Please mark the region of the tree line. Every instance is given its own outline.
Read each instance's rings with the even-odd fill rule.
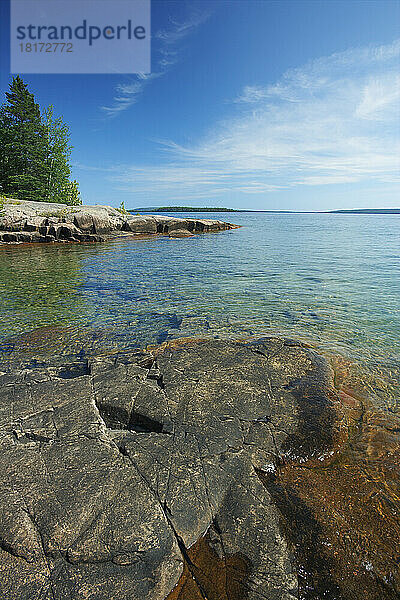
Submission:
[[[20,77],[16,75],[11,82],[9,92],[6,92],[6,100],[0,108],[0,195],[25,200],[64,203],[70,205],[81,204],[78,183],[70,180],[71,172],[69,160],[72,148],[69,143],[69,129],[61,117],[55,117],[52,105],[42,111],[35,101],[34,96]]]

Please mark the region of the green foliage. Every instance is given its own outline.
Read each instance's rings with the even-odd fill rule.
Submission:
[[[0,107],[0,191],[19,199],[72,204],[81,204],[77,182],[69,180],[71,174],[69,162],[71,147],[69,143],[69,128],[60,117],[55,119],[52,105],[41,114],[39,105],[35,103],[33,94],[29,92],[25,83],[17,75],[10,85],[10,91],[6,93],[6,102]]]
[[[16,205],[20,205],[21,203],[20,201],[9,198],[5,197],[7,196],[0,195],[0,216],[4,215],[4,209],[6,204]]]
[[[54,202],[67,203],[69,196],[69,185],[70,169],[68,161],[71,151],[68,141],[69,135],[69,130],[67,125],[63,123],[61,118],[54,118],[54,114],[53,105],[44,110],[44,119],[46,127],[47,144],[46,171],[47,176],[46,181],[45,196],[45,200],[49,202]]]
[[[65,203],[73,206],[77,205],[81,205],[82,203],[79,190],[78,184],[79,183],[75,180],[71,181],[68,181],[66,188],[66,194],[67,194]]]
[[[124,202],[123,200],[120,204],[120,205],[116,210],[122,214],[125,215],[129,214],[127,210],[125,208]]]
[[[28,90],[22,79],[17,76],[13,80],[10,86],[10,91],[6,93],[7,102],[0,108],[0,154],[1,192],[10,193],[14,196],[31,200],[42,196],[45,179],[44,164],[46,153],[45,129],[41,117],[39,105],[35,103],[33,95]]]
[[[5,197],[6,196],[2,196],[0,201],[3,201],[3,205],[7,204],[10,205],[21,205],[22,203],[21,201]]]

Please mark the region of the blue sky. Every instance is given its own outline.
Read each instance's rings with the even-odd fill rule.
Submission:
[[[314,1],[219,0],[186,1],[152,0],[152,73],[146,76],[126,75],[23,75],[42,107],[52,103],[71,128],[73,175],[79,182],[85,204],[106,203],[117,207],[123,200],[126,207],[167,205],[220,206],[261,209],[322,210],[339,208],[399,207],[400,107],[400,1]],[[0,88],[2,99],[10,81],[8,41],[8,0],[1,0],[1,69]]]

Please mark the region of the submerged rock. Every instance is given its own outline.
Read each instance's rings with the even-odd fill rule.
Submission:
[[[6,200],[0,212],[0,243],[18,243],[68,241],[76,242],[81,241],[103,241],[104,236],[109,236],[133,234],[169,234],[176,230],[186,230],[192,233],[196,233],[212,231],[221,231],[239,227],[229,223],[213,220],[184,219],[160,215],[155,216],[143,215],[132,215],[109,206],[69,206],[61,204],[27,201]]]
[[[145,353],[77,360],[75,364],[21,364],[0,376],[0,595],[3,600],[82,600],[164,600],[186,570],[195,589],[221,589],[207,584],[207,571],[198,571],[193,565],[190,548],[207,533],[207,556],[214,557],[216,567],[231,565],[225,590],[230,589],[229,600],[249,599],[291,600],[298,595],[298,581],[292,553],[280,529],[280,512],[262,479],[289,457],[317,457],[331,447],[336,428],[334,404],[336,400],[328,366],[313,350],[287,340],[269,338],[250,343],[209,340],[176,341]],[[189,594],[170,597],[189,599]],[[218,598],[210,592],[205,597]]]

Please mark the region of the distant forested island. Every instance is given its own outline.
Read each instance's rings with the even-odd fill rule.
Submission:
[[[400,208],[388,208],[366,209],[341,209],[329,211],[301,211],[279,210],[267,210],[237,209],[222,207],[200,207],[178,206],[168,206],[166,207],[143,207],[127,210],[131,213],[144,212],[245,212],[268,213],[313,214],[400,214]]]
[[[300,211],[276,210],[264,210],[242,209],[238,209],[222,207],[201,207],[179,206],[169,206],[165,207],[144,207],[129,209],[128,212],[133,213],[142,211],[147,212],[216,212],[248,212],[281,213],[285,213],[298,212]]]
[[[329,211],[330,213],[351,214],[400,214],[400,208],[382,208],[378,209],[343,209],[339,210]]]
[[[158,212],[246,212],[239,209],[235,209],[216,207],[199,207],[177,206],[169,206],[165,207],[145,207],[130,209],[129,212],[147,211]]]

